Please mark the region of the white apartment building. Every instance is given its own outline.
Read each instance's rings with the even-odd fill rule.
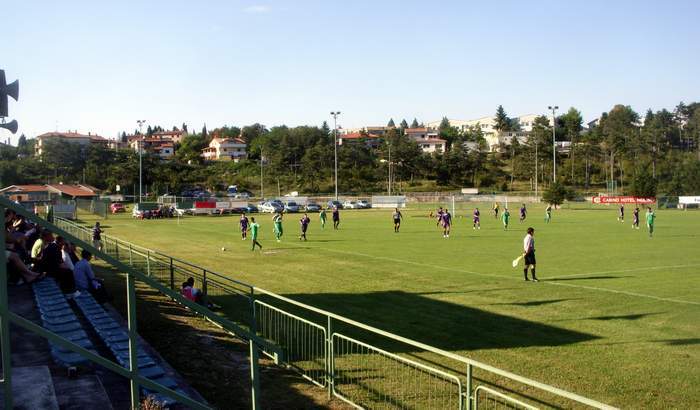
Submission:
[[[84,146],[92,144],[99,144],[107,146],[108,140],[96,134],[88,133],[87,135],[78,133],[77,131],[71,131],[67,132],[47,132],[36,137],[35,152],[35,156],[41,156],[44,151],[44,146],[47,141],[57,141],[64,143],[78,144]]]
[[[438,138],[437,132],[424,127],[420,128],[408,128],[404,131],[407,136],[418,144],[424,153],[444,152],[446,148],[446,140]]]
[[[450,125],[457,128],[463,133],[473,127],[476,127],[480,129],[486,141],[489,152],[494,152],[502,145],[509,145],[515,137],[521,143],[527,142],[527,137],[532,130],[534,122],[538,115],[532,114],[516,117],[516,119],[520,127],[520,131],[512,131],[500,132],[495,129],[495,116],[484,117],[472,120],[463,120],[449,119]],[[427,123],[427,128],[431,130],[436,130],[440,127],[441,120]]]
[[[211,140],[208,147],[203,149],[201,156],[208,161],[221,160],[237,162],[247,157],[246,144],[241,138],[222,138],[216,137]]]

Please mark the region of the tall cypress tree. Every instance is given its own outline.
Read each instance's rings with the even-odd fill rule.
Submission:
[[[390,118],[389,123],[388,121],[387,127],[395,127],[395,124],[393,118]]]
[[[417,128],[419,127],[419,123],[418,123],[416,118],[414,116],[413,122],[411,124],[411,128]]]
[[[499,105],[497,109],[494,128],[499,131],[509,131],[511,127],[511,122],[506,113],[502,105]]]

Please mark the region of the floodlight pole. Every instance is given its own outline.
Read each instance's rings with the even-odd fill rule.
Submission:
[[[260,176],[261,196],[261,200],[264,200],[263,172],[263,150],[261,147],[260,158]]]
[[[547,107],[552,111],[552,129],[553,151],[553,183],[556,183],[556,132],[555,134],[556,126],[556,110],[560,107],[556,106],[551,106]]]
[[[538,197],[538,142],[539,141],[535,140],[535,194],[536,200]]]
[[[335,185],[335,200],[338,201],[338,171],[337,142],[337,117],[342,113],[339,111],[333,111],[330,113],[334,119],[334,163]]]
[[[142,127],[146,122],[146,120],[136,120],[139,127],[139,138],[137,141],[137,147],[139,155],[139,204],[142,200],[142,160],[143,138]]]

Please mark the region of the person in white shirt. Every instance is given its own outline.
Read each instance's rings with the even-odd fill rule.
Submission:
[[[534,228],[530,227],[527,229],[527,233],[523,241],[524,271],[524,277],[525,281],[529,281],[528,274],[528,268],[531,267],[532,280],[535,282],[539,282],[536,276],[536,268],[535,247],[534,232]]]
[[[63,261],[62,267],[64,267],[72,272],[74,271],[74,265],[70,254],[71,250],[71,244],[67,242],[63,242],[61,248],[62,261]]]

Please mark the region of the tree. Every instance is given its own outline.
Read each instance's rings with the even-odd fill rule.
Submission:
[[[188,132],[187,124],[183,122],[182,126],[182,130],[186,135]]]
[[[451,126],[448,118],[446,117],[447,116],[443,117],[439,125],[438,131],[441,132],[447,129]]]
[[[391,128],[395,127],[395,124],[393,118],[390,118],[389,122],[387,123],[387,127]]]
[[[542,199],[546,202],[553,205],[558,206],[562,204],[566,200],[574,200],[574,192],[561,183],[559,182],[554,182],[543,194]]]
[[[201,134],[205,140],[208,138],[207,128],[206,127],[206,122],[203,126]]]
[[[571,143],[570,149],[571,171],[571,179],[572,183],[575,183],[575,168],[574,164],[575,152],[575,144],[580,134],[582,127],[583,119],[580,112],[573,107],[571,107],[566,114],[560,117],[565,134]]]
[[[648,172],[648,167],[642,165],[636,174],[630,188],[630,194],[635,196],[644,197],[655,197],[657,192],[657,182],[655,178]]]
[[[414,118],[410,126],[412,128],[418,128],[419,126],[419,124],[416,118]]]
[[[509,131],[511,128],[511,121],[508,117],[502,105],[499,105],[495,117],[495,123],[494,128],[498,131]]]
[[[624,168],[624,160],[630,151],[631,143],[638,135],[636,125],[640,116],[629,106],[615,105],[610,112],[601,116],[600,126],[606,148],[610,156],[610,181],[615,182],[615,164],[619,171],[619,179],[622,185],[625,177]],[[619,157],[616,162],[616,156]]]
[[[400,128],[403,130],[407,128],[408,128],[408,124],[406,120],[404,119],[403,119],[400,124]]]

